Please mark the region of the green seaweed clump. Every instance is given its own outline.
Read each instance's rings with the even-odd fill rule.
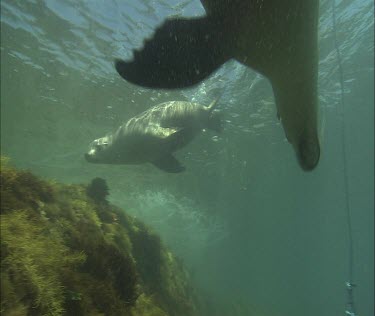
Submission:
[[[28,212],[23,210],[16,210],[1,216],[1,253],[2,257],[1,266],[1,281],[3,287],[1,293],[2,310],[11,309],[18,303],[25,305],[32,301],[34,313],[52,315],[62,315],[64,302],[63,283],[62,275],[65,269],[73,269],[85,260],[85,256],[83,253],[73,252],[65,245],[60,234],[56,231],[48,231],[48,228],[29,216]]]
[[[89,185],[64,185],[40,179],[28,171],[20,171],[10,166],[6,159],[2,157],[0,170],[1,190],[1,314],[6,316],[15,315],[46,315],[57,316],[61,315],[132,316],[199,316],[198,299],[190,284],[189,277],[183,266],[164,246],[160,238],[141,222],[123,211],[107,202],[108,188],[104,181],[95,180]]]
[[[109,194],[109,190],[106,182],[104,179],[97,177],[98,178],[94,178],[88,186],[87,189],[87,195],[97,202],[107,202],[106,198]]]
[[[17,171],[13,168],[9,166],[9,159],[1,156],[0,169],[1,204],[1,213],[16,209],[20,209],[29,208],[34,210],[38,208],[41,204],[53,202],[55,198],[54,188],[46,182],[41,180],[28,171]]]

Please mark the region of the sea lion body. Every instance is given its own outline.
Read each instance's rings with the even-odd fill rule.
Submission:
[[[272,84],[278,116],[281,120],[287,139],[294,147],[301,167],[305,170],[315,169],[320,157],[320,148],[317,130],[317,84],[318,62],[317,34],[319,6],[319,0],[291,0],[287,1],[273,0],[201,0],[208,16],[188,19],[184,18],[169,19],[155,32],[154,37],[146,42],[142,50],[134,52],[134,59],[130,61],[116,60],[116,69],[123,78],[133,83],[148,87],[173,89],[191,86],[206,78],[215,70],[228,60],[233,58],[267,77]]]
[[[217,114],[213,112],[215,106],[217,101],[212,102],[208,107],[195,103],[180,101],[173,101],[160,104],[130,119],[125,123],[119,127],[115,133],[95,140],[91,143],[89,151],[84,155],[87,161],[93,163],[116,164],[140,164],[148,162],[152,163],[159,168],[165,171],[174,173],[183,171],[184,167],[173,157],[172,153],[185,146],[204,128],[215,130],[219,132],[221,129],[221,121]]]

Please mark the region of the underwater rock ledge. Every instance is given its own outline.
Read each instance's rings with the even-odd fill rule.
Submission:
[[[190,282],[188,274],[179,260],[164,247],[158,235],[152,232],[140,221],[128,215],[122,210],[106,201],[108,190],[104,181],[100,179],[94,179],[90,185],[65,185],[50,181],[42,180],[28,171],[18,170],[10,166],[7,158],[2,157],[0,170],[1,190],[1,315],[86,315],[163,316],[200,316],[198,298]]]

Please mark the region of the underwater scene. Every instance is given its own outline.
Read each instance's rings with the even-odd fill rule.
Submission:
[[[152,316],[374,316],[374,2],[370,0],[231,0],[1,0],[1,159],[0,172],[1,204],[1,316],[35,315]]]

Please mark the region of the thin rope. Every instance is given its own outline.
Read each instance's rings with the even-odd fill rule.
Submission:
[[[348,298],[345,314],[352,316],[356,316],[353,292],[355,285],[353,281],[354,249],[353,248],[352,223],[349,196],[349,186],[347,161],[346,148],[346,139],[345,118],[344,79],[342,63],[342,60],[336,34],[336,19],[335,0],[332,0],[332,10],[333,30],[334,44],[337,56],[340,86],[341,90],[341,115],[339,116],[341,119],[341,137],[343,162],[344,176],[345,204],[347,219],[347,225],[349,242],[348,265],[349,271],[348,276],[348,280],[346,283]]]

